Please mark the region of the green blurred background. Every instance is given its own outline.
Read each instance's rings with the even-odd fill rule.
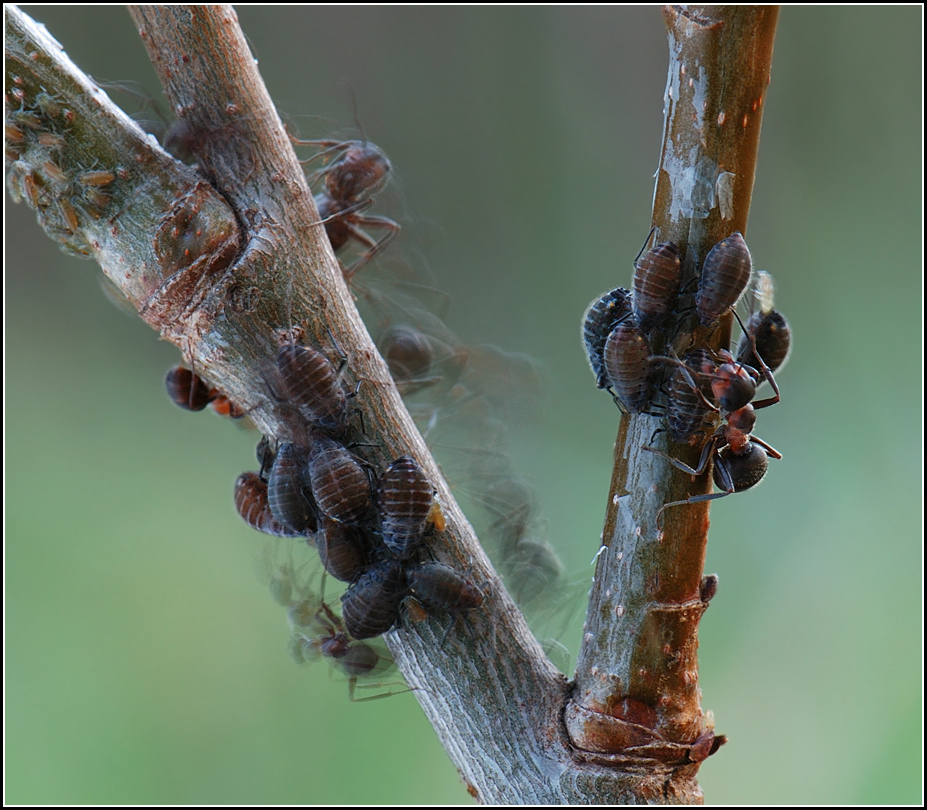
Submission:
[[[411,695],[354,705],[324,665],[299,669],[286,656],[286,619],[252,573],[259,542],[231,507],[232,484],[239,471],[253,468],[254,435],[210,415],[185,413],[168,402],[161,380],[179,352],[112,306],[99,291],[97,266],[61,255],[23,205],[7,212],[7,801],[13,803],[450,803],[469,799]],[[797,344],[780,380],[783,403],[761,414],[759,434],[784,453],[760,489],[714,504],[707,570],[720,574],[721,589],[702,625],[700,660],[704,703],[731,742],[700,770],[708,803],[914,803],[921,799],[921,363],[921,8],[785,8],[779,23],[748,240],[758,266],[772,271]],[[392,159],[398,178],[382,203],[407,226],[392,250],[426,258],[452,302],[448,322],[464,339],[530,353],[546,364],[552,380],[544,423],[518,436],[512,454],[539,486],[551,538],[575,575],[589,578],[604,513],[618,411],[592,383],[578,337],[585,304],[603,290],[630,281],[631,262],[647,232],[661,127],[668,48],[658,8],[533,9],[245,8],[238,10],[272,96],[309,137],[352,125],[351,85],[364,130]],[[32,8],[79,66],[98,77],[159,87],[127,13],[114,7]],[[575,655],[579,621],[563,639]]]

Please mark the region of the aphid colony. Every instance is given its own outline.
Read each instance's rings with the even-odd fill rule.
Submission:
[[[12,75],[5,97],[5,163],[8,187],[14,202],[24,201],[36,211],[38,223],[63,251],[72,255],[89,256],[90,248],[81,226],[88,221],[100,221],[111,208],[116,180],[129,178],[129,168],[79,165],[74,150],[65,150],[75,117],[75,113],[43,88],[31,86],[21,77]]]
[[[429,538],[444,529],[444,519],[431,482],[415,460],[403,455],[380,471],[360,455],[364,442],[348,442],[348,434],[356,430],[351,424],[350,397],[341,382],[339,370],[323,353],[309,346],[284,345],[267,375],[273,395],[293,423],[288,439],[264,437],[256,449],[261,471],[242,473],[235,486],[235,503],[241,517],[255,529],[279,537],[303,538],[318,550],[321,562],[327,574],[350,585],[342,597],[342,617],[345,632],[354,640],[371,638],[389,631],[399,619],[401,603],[411,595],[428,610],[457,612],[480,606],[483,596],[466,576],[443,564],[423,559]],[[323,609],[331,622],[331,608]]]
[[[677,443],[702,446],[702,453],[695,469],[651,446],[642,448],[668,459],[675,467],[693,475],[701,474],[713,462],[713,481],[721,491],[667,504],[663,507],[714,499],[751,488],[765,476],[769,457],[782,458],[776,450],[753,434],[755,411],[779,402],[779,389],[772,374],[783,365],[790,351],[791,333],[785,318],[773,308],[771,276],[763,271],[754,272],[750,252],[741,234],[736,232],[716,244],[703,259],[693,306],[683,307],[682,264],[679,249],[671,241],[654,245],[636,261],[632,292],[618,287],[592,302],[585,315],[582,337],[598,388],[607,389],[622,412],[661,417],[664,431]],[[754,282],[753,308],[734,358],[729,350],[692,346],[693,318],[706,330],[714,329],[722,316],[733,310],[753,276]],[[773,396],[754,402],[757,386],[766,380],[774,391]]]

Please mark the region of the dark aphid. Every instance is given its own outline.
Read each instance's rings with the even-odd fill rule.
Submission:
[[[385,331],[378,342],[380,350],[400,391],[414,381],[423,378],[431,370],[434,354],[431,344],[426,336],[418,330],[406,324],[395,324]]]
[[[696,297],[696,307],[702,325],[711,326],[734,306],[748,284],[752,270],[752,259],[748,248],[740,232],[736,232],[714,246],[709,252],[704,261],[698,291]]]
[[[764,312],[754,312],[747,321],[746,328],[748,335],[752,335],[756,346],[756,353],[751,349],[749,336],[742,336],[737,351],[737,361],[756,368],[761,368],[761,363],[757,356],[759,355],[771,371],[775,372],[784,365],[789,356],[791,344],[791,334],[789,324],[781,313],[775,310]]]
[[[619,287],[604,294],[590,304],[583,318],[583,340],[589,362],[595,376],[597,388],[605,388],[608,383],[603,357],[606,341],[616,325],[628,317],[631,312],[631,295],[628,290]]]
[[[320,529],[316,536],[316,544],[323,567],[335,579],[345,582],[354,582],[371,564],[371,544],[363,529],[343,524],[323,516],[320,522]]]
[[[190,411],[201,411],[213,400],[213,390],[203,379],[190,370],[180,366],[170,370],[166,375],[165,382],[168,395],[175,404]]]
[[[279,446],[268,480],[268,499],[271,511],[276,520],[296,532],[316,532],[318,525],[315,504],[309,500],[303,486],[303,472],[306,462],[306,450],[291,443],[283,443]]]
[[[342,611],[344,624],[350,636],[356,639],[364,639],[380,635],[390,630],[398,619],[400,605],[407,592],[404,573],[401,564],[395,560],[384,560],[366,571],[342,596]]]
[[[357,526],[369,515],[371,507],[371,482],[367,469],[341,443],[323,436],[318,436],[314,439],[306,470],[308,482],[320,511],[335,521]]]
[[[415,460],[407,456],[402,456],[391,463],[380,477],[377,493],[377,503],[384,543],[393,555],[400,560],[407,560],[422,541],[435,501],[435,489]]]
[[[611,391],[616,402],[623,411],[638,415],[645,411],[650,401],[652,388],[651,366],[650,359],[652,352],[647,338],[639,328],[635,318],[629,318],[616,326],[609,335],[604,348],[603,359],[608,384],[606,388]]]
[[[400,226],[389,218],[362,214],[373,202],[373,196],[385,183],[392,166],[381,149],[366,141],[304,141],[293,139],[297,145],[314,145],[323,147],[322,151],[303,163],[309,163],[319,158],[327,159],[333,154],[336,158],[311,177],[311,181],[323,176],[325,188],[315,196],[316,205],[334,251],[338,252],[353,239],[367,249],[346,271],[344,276],[349,279],[399,234]],[[379,240],[373,239],[363,228],[377,228],[387,230]]]
[[[315,426],[338,433],[343,432],[347,421],[346,395],[339,377],[339,371],[325,355],[313,348],[295,345],[285,345],[279,351],[276,364],[290,402],[299,409],[308,421]]]
[[[667,242],[656,245],[645,252],[635,265],[634,280],[633,308],[642,331],[649,332],[663,321],[670,313],[679,290],[681,278],[681,262],[678,248],[673,242]]]
[[[436,562],[427,562],[407,568],[406,575],[409,588],[413,596],[426,607],[449,612],[465,611],[479,607],[483,601],[483,594],[470,579],[444,563]]]
[[[268,484],[261,479],[259,472],[245,472],[240,475],[236,481],[234,498],[237,511],[242,518],[253,528],[263,533],[281,537],[299,537],[303,536],[301,532],[293,531],[275,519],[270,509],[268,501]]]

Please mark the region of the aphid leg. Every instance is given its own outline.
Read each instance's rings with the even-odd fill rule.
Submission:
[[[651,239],[658,230],[658,226],[654,225],[653,224],[639,252],[632,263],[632,264],[636,264],[643,254],[647,248],[647,246]]]

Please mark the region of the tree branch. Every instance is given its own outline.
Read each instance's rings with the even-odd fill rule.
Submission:
[[[697,629],[714,584],[702,579],[708,527],[708,502],[666,510],[662,532],[657,528],[657,514],[663,504],[711,491],[709,471],[695,480],[673,467],[665,458],[643,451],[658,424],[649,415],[623,417],[616,444],[615,463],[603,537],[567,721],[572,741],[597,761],[663,762],[668,769],[699,761],[717,749],[712,718],[700,709],[697,664]],[[735,231],[745,232],[778,9],[767,6],[664,8],[669,37],[670,61],[666,91],[664,137],[654,199],[653,221],[661,240],[679,245],[683,266],[683,291],[696,277],[697,266],[714,244]],[[678,354],[696,346],[726,347],[730,341],[732,316],[727,315],[719,329],[704,329],[690,316],[674,342]],[[674,445],[672,454],[693,464],[701,448]],[[685,773],[694,777],[697,766],[691,764],[677,772],[677,790]]]
[[[441,645],[445,622],[427,621],[389,633],[386,642],[445,746],[472,794],[487,803],[681,801],[699,798],[694,773],[706,747],[701,734],[710,728],[699,709],[695,669],[695,635],[704,604],[698,596],[708,507],[688,507],[669,515],[663,541],[647,540],[658,505],[688,488],[685,480],[655,456],[637,457],[651,430],[645,419],[624,420],[619,440],[630,463],[616,466],[606,533],[608,553],[600,558],[586,636],[580,661],[575,701],[568,716],[574,749],[561,720],[569,686],[544,655],[492,568],[425,446],[359,316],[327,240],[298,162],[229,7],[139,6],[132,12],[189,144],[208,180],[165,154],[72,65],[48,36],[14,8],[7,7],[7,94],[23,106],[8,116],[8,141],[16,152],[10,186],[34,208],[50,236],[80,253],[92,256],[148,323],[176,345],[201,374],[243,406],[264,434],[286,435],[286,421],[261,374],[276,354],[281,332],[297,324],[307,342],[327,350],[333,339],[348,352],[347,386],[358,384],[368,461],[381,469],[399,455],[413,455],[434,483],[448,522],[434,553],[458,568],[472,567],[485,592],[485,603]],[[721,109],[741,112],[762,96],[769,67],[756,59],[760,90],[747,81],[728,87],[720,79],[742,68],[745,54],[728,43],[771,40],[775,19],[755,11],[740,18],[734,9],[724,21],[695,21],[667,12],[681,32],[668,86],[667,131],[653,217],[663,236],[688,247],[686,270],[723,234],[744,228],[759,129],[759,114],[729,143],[712,123]],[[659,745],[616,755],[642,740],[626,737],[616,749],[608,721],[605,746],[594,743],[600,717],[637,722],[657,734]],[[732,215],[723,222],[709,195],[722,169],[734,174]],[[31,113],[45,93],[43,129],[63,138],[50,168],[49,145],[33,137]],[[682,125],[693,109],[682,104],[698,93],[709,101],[698,129]],[[708,79],[689,86],[681,67],[691,70],[701,58]],[[635,486],[660,480],[660,496]],[[701,523],[701,541],[683,530]],[[691,160],[692,141],[699,142],[698,161]]]

